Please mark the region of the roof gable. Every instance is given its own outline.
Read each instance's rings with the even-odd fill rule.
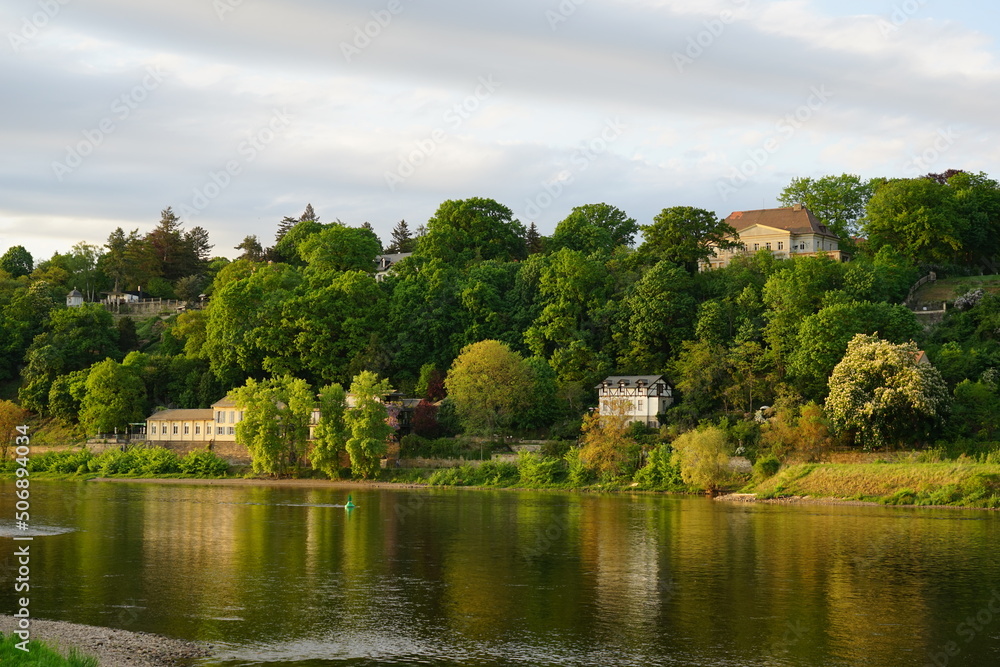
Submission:
[[[804,206],[795,206],[783,208],[733,212],[726,220],[738,233],[756,225],[763,226],[796,234],[806,234],[811,233],[834,238],[838,238],[824,225]]]

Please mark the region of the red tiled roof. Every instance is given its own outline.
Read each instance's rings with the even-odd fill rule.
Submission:
[[[824,225],[805,207],[789,207],[783,208],[733,212],[725,221],[738,232],[755,225],[761,225],[784,230],[797,234],[805,234],[812,233],[836,238],[834,234]]]

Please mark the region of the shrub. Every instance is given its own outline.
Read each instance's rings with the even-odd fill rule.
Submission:
[[[521,482],[528,485],[537,486],[549,485],[554,483],[563,470],[564,465],[561,459],[549,457],[522,451],[518,456],[517,468]]]
[[[179,458],[175,452],[162,447],[154,447],[154,448],[134,450],[136,464],[132,471],[142,475],[154,475],[175,473],[180,471]]]
[[[567,466],[567,476],[570,483],[575,486],[582,486],[591,483],[593,479],[592,471],[581,457],[581,450],[575,447],[568,450],[564,456]]]
[[[643,490],[683,490],[684,486],[679,466],[672,458],[673,450],[671,446],[666,444],[661,444],[652,449],[649,453],[646,464],[636,473],[634,480]]]
[[[779,470],[781,466],[781,462],[774,454],[759,458],[754,464],[753,471],[754,478],[759,482],[774,476]]]
[[[196,450],[190,452],[179,460],[179,467],[182,473],[205,477],[213,477],[225,475],[228,471],[229,465],[225,460],[219,457],[213,452],[205,450]]]
[[[730,448],[724,431],[717,427],[707,427],[694,431],[690,431],[678,437],[673,444],[674,452],[671,459],[679,465],[684,482],[698,487],[710,492],[714,492],[732,481],[733,477],[729,467]]]
[[[477,469],[478,477],[481,485],[488,486],[509,486],[516,483],[519,479],[519,469],[515,463],[504,461],[484,461]]]

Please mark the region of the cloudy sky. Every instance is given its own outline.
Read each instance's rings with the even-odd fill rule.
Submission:
[[[235,256],[233,246],[250,233],[270,244],[278,221],[312,203],[322,220],[372,224],[385,240],[395,222],[425,223],[444,199],[491,196],[548,234],[574,206],[602,201],[617,205],[645,225],[662,208],[690,204],[725,216],[734,210],[768,207],[791,178],[850,172],[866,176],[910,176],[955,167],[1000,176],[997,103],[1000,9],[996,3],[930,0],[509,0],[490,3],[444,0],[7,0],[0,5],[0,84],[5,92],[0,114],[0,250],[22,243],[40,260],[81,240],[102,245],[113,228],[151,230],[165,206],[172,206],[186,225],[209,229],[218,255]]]

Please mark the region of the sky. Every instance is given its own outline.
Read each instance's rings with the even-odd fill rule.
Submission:
[[[733,211],[772,207],[792,178],[854,173],[866,177],[911,177],[956,167],[1000,178],[997,104],[1000,9],[995,3],[933,0],[509,0],[491,3],[455,0],[5,0],[0,7],[0,147],[0,251],[22,244],[40,261],[81,241],[102,245],[114,228],[149,232],[169,205],[188,228],[198,225],[210,231],[214,255],[232,257],[247,234],[270,246],[279,221],[312,205],[323,222],[370,223],[385,241],[400,218],[416,229],[446,200],[477,196],[495,199],[547,235],[575,206],[606,201],[647,225],[664,207],[695,206],[725,217]]]

